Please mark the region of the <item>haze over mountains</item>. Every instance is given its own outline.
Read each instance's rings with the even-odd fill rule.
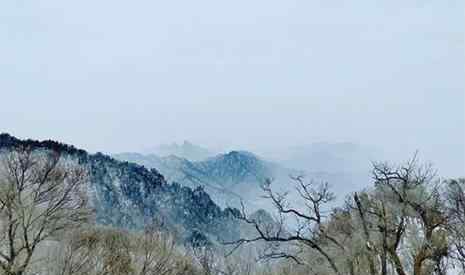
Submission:
[[[271,205],[267,205],[268,201],[263,199],[261,185],[268,179],[272,179],[274,188],[279,191],[286,192],[293,188],[291,184],[291,176],[304,175],[308,180],[325,181],[337,188],[338,199],[343,200],[345,195],[366,185],[369,180],[370,161],[374,159],[376,151],[370,148],[351,143],[318,143],[291,149],[281,157],[281,162],[270,161],[251,152],[245,151],[231,151],[213,156],[212,151],[185,141],[182,145],[160,146],[165,150],[157,150],[160,154],[123,153],[112,155],[117,159],[137,163],[149,168],[155,168],[163,174],[168,182],[174,182],[194,188],[202,185],[216,203],[224,207],[229,206],[239,207],[242,200],[250,207],[257,210],[261,208],[271,209]],[[195,154],[191,152],[203,152],[203,154]],[[189,154],[192,158],[188,159]]]
[[[163,144],[151,149],[146,150],[146,151],[157,155],[163,157],[172,155],[191,160],[195,161],[202,160],[215,155],[216,154],[206,148],[193,144],[186,140],[180,144],[175,143],[169,144]]]
[[[0,1],[0,185],[0,275],[446,275],[465,274],[465,1],[397,1],[290,1],[276,0],[254,1],[133,1],[95,0],[62,1],[43,0],[37,1]]]
[[[147,223],[158,222],[163,223],[166,227],[179,233],[185,239],[199,231],[215,240],[225,229],[229,233],[224,236],[239,236],[240,226],[234,224],[229,207],[238,207],[241,201],[245,202],[250,210],[271,209],[270,202],[262,198],[263,193],[260,187],[266,179],[273,179],[276,190],[287,191],[291,188],[289,175],[305,175],[309,178],[328,182],[337,188],[339,199],[355,188],[353,182],[357,179],[352,174],[344,173],[349,156],[360,156],[357,147],[351,146],[351,150],[329,150],[321,145],[319,153],[309,157],[315,170],[293,169],[288,166],[292,161],[287,161],[285,165],[267,160],[250,152],[244,151],[233,151],[209,157],[212,153],[206,149],[188,142],[178,145],[163,147],[166,155],[162,157],[154,154],[126,153],[114,155],[113,158],[100,153],[92,154],[72,146],[49,140],[45,141],[25,140],[18,139],[8,134],[0,134],[0,150],[8,150],[16,146],[29,146],[35,150],[57,150],[68,160],[76,164],[82,165],[88,169],[90,176],[89,192],[92,196],[92,202],[97,212],[97,219],[100,223],[129,228],[140,227]],[[205,158],[201,160],[192,160],[174,155],[174,152],[197,159]],[[318,162],[320,155],[327,155],[326,162]],[[295,167],[301,168],[306,167],[303,163],[299,166],[297,161]],[[337,151],[339,158],[333,157]],[[298,160],[296,156],[293,161]]]
[[[298,152],[309,153],[308,157],[303,154],[292,154],[286,163],[304,167],[306,162],[313,170],[304,171],[290,168],[278,163],[269,161],[248,151],[232,151],[195,161],[173,155],[161,157],[154,154],[124,153],[111,157],[102,153],[90,154],[73,146],[50,140],[41,141],[31,140],[22,140],[8,134],[0,134],[0,158],[7,160],[10,152],[32,152],[35,157],[58,153],[59,161],[69,167],[78,166],[84,168],[88,177],[84,187],[89,200],[85,203],[95,214],[95,226],[125,232],[147,232],[151,227],[174,237],[174,243],[190,251],[210,251],[213,258],[219,256],[227,243],[243,250],[252,258],[271,257],[277,254],[265,254],[269,251],[285,256],[302,253],[293,246],[301,247],[299,242],[309,242],[312,249],[317,242],[322,245],[334,245],[333,241],[321,239],[335,240],[332,236],[327,237],[325,230],[341,230],[341,220],[359,216],[349,214],[357,208],[352,204],[335,204],[354,188],[354,181],[368,182],[358,177],[363,169],[359,162],[368,156],[370,151],[353,144],[317,144],[309,148],[301,148]],[[295,186],[298,195],[291,193],[289,180],[292,175],[303,175],[314,180],[330,182],[334,187],[326,190],[326,185],[307,185]],[[274,179],[273,192],[263,193],[260,187],[268,179]],[[195,152],[195,145],[186,142],[180,148],[173,146],[181,153],[187,153],[181,148],[186,147]],[[302,230],[309,230],[313,239],[302,238]],[[360,247],[367,247],[371,252],[371,242],[362,240]],[[299,218],[316,222],[303,225]],[[360,221],[356,218],[349,228],[355,228]],[[339,197],[337,202],[332,201],[334,190]],[[361,203],[356,192],[352,197],[355,202]],[[312,262],[317,255],[308,254],[308,259]],[[341,250],[340,243],[336,239],[336,251]],[[344,241],[350,240],[353,235],[344,235]],[[366,200],[370,193],[361,192]],[[23,159],[19,158],[18,162],[21,167]],[[313,228],[317,228],[319,233],[313,232]],[[219,272],[206,274],[227,274]],[[287,242],[297,240],[296,244]],[[325,260],[316,260],[322,264]]]
[[[165,157],[159,157],[155,155],[144,155],[136,153],[126,153],[114,155],[116,159],[133,162],[143,165],[149,168],[154,168],[161,172],[166,178],[168,182],[176,182],[182,185],[194,188],[201,186],[213,197],[216,202],[223,206],[231,205],[238,206],[241,199],[246,199],[248,195],[259,190],[260,185],[265,179],[274,177],[282,168],[275,164],[262,160],[250,152],[240,151],[232,151],[226,154],[222,154],[200,161],[192,161],[187,159],[172,155]],[[242,188],[246,188],[248,192],[243,192]]]

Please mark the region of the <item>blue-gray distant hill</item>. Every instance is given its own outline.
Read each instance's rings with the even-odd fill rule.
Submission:
[[[293,148],[283,155],[280,162],[272,162],[264,159],[250,152],[244,151],[233,151],[198,161],[194,161],[174,155],[163,157],[153,154],[125,153],[113,155],[117,159],[137,163],[149,168],[155,168],[163,174],[168,182],[174,182],[194,188],[202,185],[215,202],[222,206],[228,206],[239,207],[241,199],[254,209],[264,208],[270,210],[270,205],[263,197],[263,193],[260,186],[267,179],[273,179],[273,189],[282,192],[296,190],[289,176],[304,175],[308,181],[327,182],[331,185],[339,200],[343,200],[346,194],[359,188],[367,183],[369,179],[370,160],[375,159],[371,156],[372,151],[367,148],[351,143],[316,143],[309,146],[305,146]]]
[[[262,160],[257,156],[249,152],[243,151],[230,151],[232,152],[211,157],[201,161],[193,161],[173,155],[165,157],[160,157],[154,154],[146,155],[135,153],[125,153],[114,155],[115,159],[137,163],[149,168],[154,168],[164,175],[168,182],[176,182],[188,187],[195,188],[202,186],[208,192],[217,203],[224,206],[232,205],[237,206],[241,199],[247,200],[251,194],[255,194],[259,196],[260,190],[260,186],[266,179],[275,177],[282,169],[276,164]],[[247,190],[247,194],[243,191]]]
[[[265,209],[272,211],[272,206],[270,200],[263,198],[262,184],[268,179],[272,179],[272,186],[274,190],[280,192],[295,191],[295,186],[290,177],[300,175],[306,176],[307,180],[314,180],[318,182],[328,182],[335,187],[340,199],[344,199],[345,192],[350,189],[351,179],[340,173],[320,172],[310,172],[287,168],[277,163],[268,161],[250,152],[244,151],[233,151],[200,161],[192,161],[175,156],[161,157],[154,155],[145,155],[137,153],[125,153],[114,155],[116,159],[137,163],[149,168],[155,168],[163,174],[168,182],[175,182],[188,187],[195,188],[202,186],[215,202],[223,207],[240,207],[241,201],[251,210]],[[295,200],[295,192],[289,192],[289,200]]]
[[[302,146],[296,146],[284,151],[277,158],[280,163],[288,167],[305,170],[310,174],[329,174],[338,175],[339,182],[329,182],[337,186],[338,191],[346,191],[344,192],[354,191],[365,188],[367,184],[371,180],[370,175],[372,161],[376,161],[384,159],[383,153],[380,149],[369,146],[351,142],[339,142],[335,143],[327,142],[318,142]]]
[[[215,155],[215,153],[206,148],[192,143],[188,141],[185,141],[181,144],[174,143],[170,144],[164,144],[159,146],[152,149],[147,150],[150,154],[154,154],[161,157],[165,157],[173,155],[193,161],[199,161],[204,160]]]

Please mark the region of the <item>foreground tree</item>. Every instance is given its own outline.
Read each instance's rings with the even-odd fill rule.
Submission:
[[[334,195],[330,192],[328,184],[324,183],[306,182],[302,176],[293,177],[297,191],[304,203],[305,209],[298,208],[296,205],[291,205],[288,199],[288,193],[282,193],[276,192],[272,189],[271,180],[267,180],[263,185],[264,197],[270,200],[273,204],[279,217],[277,223],[264,223],[260,219],[250,218],[243,207],[238,219],[250,225],[256,230],[257,236],[253,238],[243,238],[233,242],[225,243],[231,245],[235,245],[233,250],[247,243],[258,242],[264,242],[268,244],[263,251],[262,259],[290,259],[300,264],[308,263],[307,259],[303,258],[305,248],[310,250],[315,253],[320,262],[320,265],[327,266],[332,272],[332,274],[344,274],[340,269],[337,263],[339,257],[332,252],[336,250],[344,251],[345,247],[333,236],[328,228],[325,224],[328,204],[334,200]],[[286,221],[290,218],[294,219],[297,224],[295,230],[286,226]]]
[[[431,166],[419,164],[415,157],[405,165],[399,167],[395,167],[385,164],[375,164],[373,170],[376,192],[382,196],[375,199],[385,203],[374,213],[382,223],[376,223],[380,232],[386,239],[383,245],[394,264],[394,268],[399,275],[410,274],[418,275],[431,274],[446,274],[446,261],[449,251],[449,244],[447,238],[449,220],[440,190],[440,182]],[[407,249],[408,253],[400,254]]]
[[[86,208],[87,202],[84,185],[87,179],[85,170],[62,161],[58,152],[50,151],[35,151],[26,147],[19,147],[10,152],[1,152],[0,173],[0,270],[7,275],[23,275],[34,260],[34,254],[44,242],[58,238],[67,230],[78,227],[89,219],[91,212]]]
[[[355,222],[360,224],[363,240],[369,249],[366,257],[374,274],[422,275],[427,274],[446,274],[450,247],[448,237],[450,236],[449,227],[450,220],[448,216],[441,191],[441,184],[430,165],[420,165],[415,156],[412,160],[401,166],[395,166],[384,163],[375,163],[373,166],[374,190],[353,195],[353,202],[348,205],[357,215],[353,217]]]
[[[451,238],[453,249],[451,253],[453,258],[460,268],[463,274],[465,274],[465,178],[461,178],[459,179],[449,180],[445,182],[446,186],[446,190],[445,195],[447,204],[448,212],[450,219],[450,231],[452,236]]]
[[[277,213],[278,221],[272,226],[249,217],[243,209],[239,219],[253,226],[257,233],[257,237],[240,239],[233,243],[237,246],[247,243],[262,241],[269,244],[269,251],[262,256],[269,259],[282,258],[291,259],[307,266],[308,273],[334,275],[345,274],[388,275],[392,274],[403,275],[411,274],[415,275],[446,274],[449,267],[452,252],[457,262],[464,263],[464,203],[463,182],[449,182],[449,208],[442,191],[443,186],[431,166],[419,164],[416,155],[412,160],[400,166],[378,163],[373,164],[374,187],[367,191],[356,193],[349,197],[344,207],[327,212],[330,203],[334,198],[327,185],[304,181],[302,177],[295,178],[296,189],[305,208],[298,207],[298,201],[287,199],[287,193],[274,192],[269,181],[264,186],[266,197],[272,201]],[[285,224],[286,217],[296,220],[296,225],[290,227]]]
[[[112,228],[94,227],[94,228],[76,231],[52,250],[46,264],[44,273],[52,275],[194,275],[201,274],[193,264],[193,260],[181,254],[177,249],[174,240],[165,233],[150,229],[140,232],[129,232]]]

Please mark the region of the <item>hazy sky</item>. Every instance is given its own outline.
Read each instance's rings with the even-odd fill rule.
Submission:
[[[311,1],[273,0],[119,1],[115,0],[43,1],[0,1],[0,130],[20,137],[58,139],[92,151],[114,152],[136,150],[167,142],[188,140],[210,146],[234,146],[239,148],[266,149],[306,144],[316,141],[350,141],[378,146],[398,158],[408,158],[417,148],[423,157],[434,162],[445,174],[465,175],[465,1],[393,1]]]

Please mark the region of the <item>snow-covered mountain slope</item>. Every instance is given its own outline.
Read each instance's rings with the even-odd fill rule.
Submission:
[[[95,209],[98,223],[127,228],[140,228],[153,223],[162,224],[166,229],[179,234],[181,238],[190,239],[200,233],[210,240],[223,239],[230,239],[239,236],[239,225],[233,217],[233,212],[238,210],[228,209],[222,210],[201,187],[192,188],[175,184],[168,184],[164,177],[155,169],[148,169],[138,164],[120,161],[100,153],[91,154],[72,146],[49,140],[45,141],[21,140],[7,134],[0,134],[0,152],[4,152],[19,146],[26,146],[36,150],[53,150],[59,152],[61,156],[75,162],[87,169],[90,177],[88,189],[92,205]]]
[[[160,171],[169,182],[176,182],[182,185],[194,188],[201,186],[208,192],[217,203],[224,206],[237,206],[241,199],[247,201],[247,197],[242,188],[248,189],[249,194],[260,192],[260,185],[268,178],[273,178],[279,169],[277,165],[263,160],[249,152],[241,151],[232,151],[201,161],[190,161],[186,159],[175,156],[161,157],[154,155],[145,155],[134,153],[126,153],[114,155],[115,158],[140,164],[150,168],[154,168]]]
[[[282,162],[289,167],[297,167],[302,170],[288,168],[279,163],[268,161],[247,151],[233,151],[215,156],[202,161],[192,161],[176,156],[160,157],[156,155],[146,155],[135,153],[125,153],[114,155],[116,159],[137,163],[150,168],[155,168],[163,174],[168,182],[176,182],[182,185],[194,188],[202,185],[218,205],[238,207],[241,201],[245,202],[251,209],[257,210],[263,208],[268,210],[272,208],[269,201],[263,198],[263,192],[260,187],[266,179],[273,179],[273,190],[281,192],[289,192],[290,199],[294,200],[295,186],[290,176],[303,175],[309,180],[320,182],[327,182],[333,187],[339,202],[343,201],[345,196],[358,186],[366,183],[368,179],[368,169],[358,168],[362,165],[356,161],[362,159],[359,155],[365,156],[361,150],[349,144],[335,146],[326,146],[320,145],[310,150],[303,148],[300,154],[294,153],[294,161]],[[369,164],[368,160],[363,160]]]

